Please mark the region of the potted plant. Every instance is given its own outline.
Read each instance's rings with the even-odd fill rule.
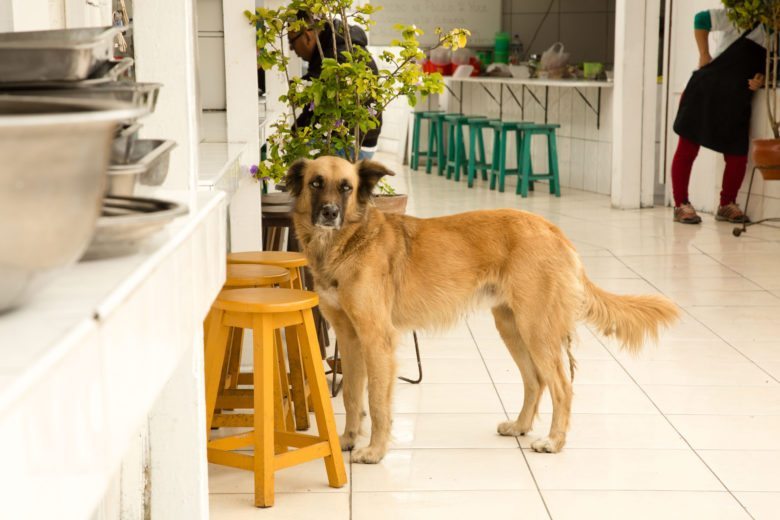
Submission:
[[[780,0],[723,0],[723,4],[727,10],[730,19],[740,30],[750,30],[760,23],[765,29],[765,46],[767,50],[765,66],[765,74],[766,112],[774,139],[753,139],[753,162],[761,171],[765,180],[780,180],[780,114],[778,110],[778,53],[780,46],[778,29],[780,28]]]
[[[396,25],[400,37],[392,42],[398,53],[384,50],[379,56],[381,64],[376,73],[369,67],[371,56],[363,47],[352,45],[349,26],[354,24],[369,33],[372,23],[369,16],[380,8],[372,4],[356,6],[354,0],[294,0],[279,9],[258,8],[254,13],[246,11],[245,15],[256,28],[258,66],[266,70],[275,69],[284,73],[288,84],[288,91],[279,98],[289,109],[272,125],[273,133],[269,140],[266,158],[252,170],[255,178],[280,182],[293,162],[302,157],[315,158],[322,155],[341,155],[352,162],[357,162],[363,137],[380,123],[378,117],[392,101],[405,95],[411,107],[419,98],[445,91],[441,74],[423,72],[419,64],[425,57],[417,38],[423,32],[413,25]],[[320,75],[307,81],[291,77],[288,68],[289,58],[285,51],[288,45],[288,32],[296,34],[313,28],[322,62]],[[457,28],[447,32],[436,29],[439,40],[435,47],[459,48],[465,46],[469,31]],[[335,48],[336,38],[342,38],[347,48],[335,59],[324,54],[319,32],[326,28],[333,39],[330,48]],[[310,125],[298,127],[292,124],[304,106],[313,113]],[[380,195],[395,196],[395,190],[383,181],[379,185]],[[396,197],[394,211],[403,211],[407,200],[405,195]]]

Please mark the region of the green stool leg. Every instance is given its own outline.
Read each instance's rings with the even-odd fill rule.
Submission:
[[[445,129],[445,124],[443,120],[437,118],[437,123],[438,131],[436,136],[437,140],[436,151],[437,151],[438,171],[439,176],[443,175],[446,166],[445,147],[445,141],[444,137]]]
[[[520,169],[518,183],[516,193],[521,195],[524,198],[528,196],[529,184],[531,172],[530,173],[531,159],[531,132],[526,132],[522,142],[522,149],[521,153],[522,161],[520,164]]]
[[[506,152],[508,135],[508,131],[505,127],[501,132],[499,163],[499,192],[504,192],[505,190],[506,160]]]
[[[491,167],[490,180],[490,189],[493,190],[496,188],[496,182],[498,174],[500,150],[500,129],[494,128],[493,131],[493,146]]]
[[[518,129],[517,152],[518,180],[518,184],[520,180],[520,174],[522,166],[521,161],[522,144],[525,138],[530,138],[528,131],[522,129]],[[530,175],[533,175],[532,157],[529,156],[528,171]],[[534,192],[534,181],[529,179],[529,190]]]
[[[560,187],[557,156],[557,145],[555,131],[551,130],[548,134],[548,162],[551,176],[550,183],[550,193],[555,195],[556,197],[560,197]]]
[[[454,124],[447,124],[447,158],[446,167],[445,171],[447,179],[451,179],[452,175],[452,165],[454,161],[454,156],[456,149],[455,145],[455,141]]]
[[[474,178],[476,173],[476,164],[475,143],[478,131],[481,137],[481,130],[474,126],[469,126],[469,150],[468,159],[467,180],[467,184],[469,188],[473,187]],[[483,161],[484,159],[484,149],[483,151]]]
[[[430,120],[429,126],[428,147],[426,153],[426,173],[429,174],[431,173],[432,163],[432,154],[434,153],[437,133],[438,131],[438,126],[435,120]]]
[[[421,125],[422,113],[416,112],[414,115],[413,134],[412,141],[412,151],[410,165],[412,170],[416,170],[419,165],[419,144]]]
[[[483,130],[481,127],[477,127],[477,135],[480,157],[481,168],[482,174],[482,180],[486,181],[488,177],[488,172],[487,174],[488,167],[486,159],[485,148],[483,134]]]
[[[465,170],[467,166],[465,160],[466,155],[465,153],[464,138],[462,128],[462,124],[456,122],[454,131],[456,140],[455,144],[454,179],[456,182],[460,182],[461,173],[461,169]]]

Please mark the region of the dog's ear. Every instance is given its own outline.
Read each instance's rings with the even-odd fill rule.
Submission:
[[[360,202],[365,203],[369,201],[373,190],[377,183],[385,175],[394,176],[395,174],[381,163],[371,160],[362,160],[357,165],[359,180],[359,185],[357,193]]]
[[[302,191],[303,183],[303,174],[306,166],[309,161],[305,159],[299,159],[292,164],[288,170],[285,181],[288,190],[294,198],[298,197]]]

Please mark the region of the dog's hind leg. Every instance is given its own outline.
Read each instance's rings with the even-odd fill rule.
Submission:
[[[530,445],[534,451],[540,452],[557,453],[564,446],[568,429],[571,409],[572,395],[572,386],[566,372],[561,346],[567,338],[550,339],[557,337],[553,334],[547,334],[536,329],[534,334],[530,336],[529,351],[538,373],[550,391],[553,405],[553,416],[550,430],[547,437],[535,441]]]
[[[533,422],[537,414],[540,399],[544,389],[544,383],[537,371],[527,347],[523,341],[516,324],[516,319],[512,310],[504,305],[493,307],[492,311],[498,331],[517,365],[521,373],[524,389],[524,400],[522,409],[517,420],[499,423],[497,430],[499,434],[509,436],[523,435],[531,430]]]
[[[329,308],[321,303],[323,313],[334,328],[339,346],[343,376],[343,398],[346,414],[346,420],[344,432],[340,437],[341,450],[352,450],[359,434],[364,411],[364,399],[366,383],[366,368],[362,349],[354,329],[347,315],[342,311]]]

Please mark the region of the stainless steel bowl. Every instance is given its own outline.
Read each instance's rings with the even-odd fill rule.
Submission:
[[[140,109],[121,103],[37,97],[0,96],[0,226],[0,312],[18,305],[54,272],[75,262],[84,251],[94,232],[106,184],[106,173],[112,140],[117,122],[137,115]]]

